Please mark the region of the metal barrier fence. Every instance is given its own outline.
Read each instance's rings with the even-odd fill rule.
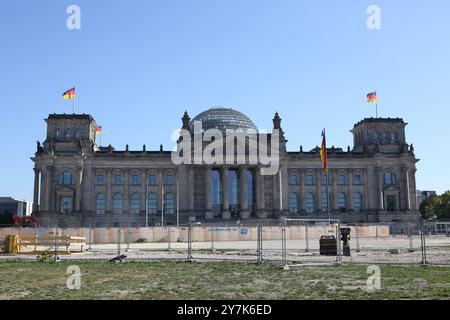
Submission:
[[[450,223],[445,225],[448,229],[437,227],[439,222],[424,221],[342,225],[339,220],[303,219],[284,219],[280,220],[253,220],[239,221],[229,225],[193,223],[177,226],[139,228],[130,227],[102,228],[79,228],[65,229],[54,225],[42,228],[0,228],[0,245],[6,234],[10,233],[26,236],[43,235],[65,236],[69,234],[73,236],[81,236],[86,238],[85,253],[81,255],[58,257],[58,246],[43,248],[55,251],[55,259],[91,259],[108,260],[125,255],[126,259],[143,260],[179,259],[184,260],[232,260],[253,261],[259,263],[277,263],[287,267],[310,264],[372,263],[405,264],[423,264],[450,265]],[[343,232],[347,227],[349,232],[347,239],[343,239]],[[0,259],[8,256],[0,254]]]

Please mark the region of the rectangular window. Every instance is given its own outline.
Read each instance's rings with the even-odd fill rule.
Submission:
[[[166,175],[165,178],[165,184],[168,185],[173,185],[173,175]]]
[[[60,212],[65,214],[72,213],[72,197],[71,197],[64,196],[60,197]]]
[[[117,185],[121,185],[122,183],[122,176],[120,175],[115,175],[115,177],[114,184]]]
[[[148,184],[151,185],[156,185],[157,183],[156,175],[150,175],[148,178]]]
[[[361,185],[361,175],[355,175],[353,178],[354,185]]]
[[[139,185],[140,183],[140,179],[139,175],[132,175],[132,185]]]
[[[97,178],[97,185],[104,185],[105,183],[105,176],[103,175],[98,175]]]
[[[345,175],[339,175],[338,178],[338,184],[341,185],[345,185]]]
[[[313,175],[307,175],[306,178],[306,185],[312,185],[314,184],[314,180]]]
[[[293,174],[295,175],[290,175],[290,185],[297,185],[297,175]]]

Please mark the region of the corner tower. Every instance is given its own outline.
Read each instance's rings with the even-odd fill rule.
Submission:
[[[405,132],[406,123],[400,118],[367,118],[354,125],[354,127],[351,131],[353,134],[353,138],[354,144],[353,151],[358,152],[363,152],[374,153],[378,152],[385,153],[400,153],[408,151],[408,144],[406,143]]]
[[[96,131],[98,127],[92,116],[87,114],[50,114],[46,120],[47,126],[47,134],[46,139],[43,144],[43,152],[52,154],[57,153],[91,153],[96,147],[95,141],[96,135]]]

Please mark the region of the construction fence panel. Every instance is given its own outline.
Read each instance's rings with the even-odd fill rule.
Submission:
[[[285,230],[283,250],[284,251],[282,265],[289,266],[311,264],[329,264],[340,263],[342,252],[342,246],[339,232],[340,224],[339,220],[309,219],[285,219]]]
[[[423,264],[440,265],[450,265],[450,221],[424,221],[422,224],[423,241],[424,245],[423,256]]]
[[[416,223],[408,222],[403,222],[399,223],[393,222],[391,223],[363,224],[349,225],[350,230],[350,239],[351,255],[342,257],[344,262],[361,263],[382,263],[405,264],[420,264],[422,260],[420,235],[418,227]]]
[[[271,262],[291,266],[299,264],[359,263],[364,264],[380,263],[395,264],[423,264],[450,265],[450,222],[428,221],[398,222],[362,224],[341,224],[338,220],[302,219],[281,219],[279,220],[249,220],[206,224],[195,223],[172,226],[133,227],[125,223],[112,228],[62,228],[56,224],[38,228],[0,228],[0,249],[7,235],[18,235],[23,238],[44,237],[55,237],[54,245],[47,241],[45,246],[23,246],[23,253],[32,253],[36,251],[62,252],[58,239],[69,236],[86,238],[83,255],[77,255],[75,259],[92,259],[109,260],[124,254],[129,259],[146,260],[179,259],[183,260],[202,259],[255,261],[260,263]],[[346,244],[343,240],[342,230],[348,233]]]

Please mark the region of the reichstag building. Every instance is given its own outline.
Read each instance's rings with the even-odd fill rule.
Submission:
[[[43,225],[56,223],[64,227],[110,227],[118,225],[136,227],[140,226],[169,225],[191,221],[234,223],[238,220],[279,219],[283,217],[310,218],[328,218],[328,202],[332,218],[348,223],[365,222],[386,222],[418,219],[415,176],[417,160],[412,145],[407,144],[405,136],[405,122],[398,118],[367,118],[355,124],[350,131],[353,135],[353,147],[328,147],[329,175],[329,202],[326,191],[326,179],[322,173],[319,147],[305,151],[301,146],[296,150],[286,151],[287,138],[282,128],[280,116],[276,112],[273,121],[273,130],[278,130],[279,168],[274,175],[262,175],[260,165],[250,161],[238,164],[174,163],[171,150],[147,150],[144,144],[141,150],[117,149],[113,146],[98,146],[96,132],[99,126],[90,114],[50,114],[46,120],[47,132],[44,143],[38,142],[34,158],[34,186],[33,213]],[[231,129],[258,130],[252,120],[240,112],[231,108],[213,107],[191,118],[186,111],[181,119],[181,128],[194,135],[194,123],[200,123],[203,131],[211,129],[224,133]]]

